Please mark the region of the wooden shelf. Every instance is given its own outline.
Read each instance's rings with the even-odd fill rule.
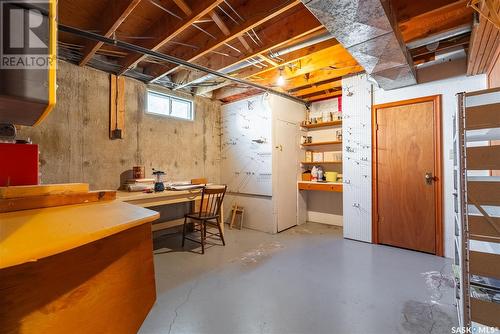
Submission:
[[[305,165],[312,164],[342,164],[342,161],[332,161],[316,162],[308,162],[302,161],[301,164],[307,164]]]
[[[343,190],[343,184],[338,182],[315,182],[299,181],[298,184],[298,189],[301,190],[319,191],[336,192],[342,192]]]
[[[342,144],[342,141],[328,141],[326,142],[322,142],[310,143],[300,144],[303,146],[314,146],[329,145]]]
[[[301,127],[308,129],[313,129],[318,128],[329,127],[333,126],[342,125],[342,120],[336,120],[338,121],[333,121],[318,123],[305,125],[301,125]]]

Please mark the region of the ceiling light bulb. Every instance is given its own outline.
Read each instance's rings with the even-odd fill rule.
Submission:
[[[278,76],[277,85],[279,86],[283,86],[285,83],[285,79],[283,75],[281,73],[279,77]]]

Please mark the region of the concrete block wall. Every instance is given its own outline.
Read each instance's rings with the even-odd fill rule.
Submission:
[[[141,82],[127,78],[125,88],[126,100],[124,140],[109,140],[109,111],[110,85],[109,74],[89,68],[82,68],[59,60],[57,79],[57,106],[39,126],[32,128],[27,127],[19,129],[18,138],[31,138],[34,143],[39,144],[42,183],[86,182],[90,184],[91,189],[117,189],[128,171],[135,165],[144,165],[148,174],[153,167],[167,171],[166,180],[186,180],[199,177],[206,177],[212,182],[220,182],[220,102],[200,97],[194,97],[195,121],[185,121],[145,113],[147,86]]]

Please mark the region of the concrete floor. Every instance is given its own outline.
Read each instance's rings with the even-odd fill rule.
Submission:
[[[189,244],[185,251],[180,248],[181,239],[179,235],[165,235],[155,239],[155,264],[158,300],[141,328],[140,333],[203,333],[207,334],[302,333],[312,334],[347,333],[451,333],[451,327],[457,325],[451,269],[451,261],[426,254],[342,239],[342,229],[331,226],[309,223],[275,235],[248,230],[226,230],[227,247],[211,246],[204,255],[195,254],[197,245]]]

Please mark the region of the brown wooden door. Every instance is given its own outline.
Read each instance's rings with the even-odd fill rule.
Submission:
[[[436,254],[439,235],[437,227],[438,211],[436,197],[441,194],[436,190],[440,165],[436,160],[439,155],[440,138],[436,138],[436,128],[440,120],[436,120],[435,101],[416,101],[412,103],[392,104],[375,107],[376,130],[375,134],[376,174],[375,180],[376,198],[376,222],[378,243]]]

